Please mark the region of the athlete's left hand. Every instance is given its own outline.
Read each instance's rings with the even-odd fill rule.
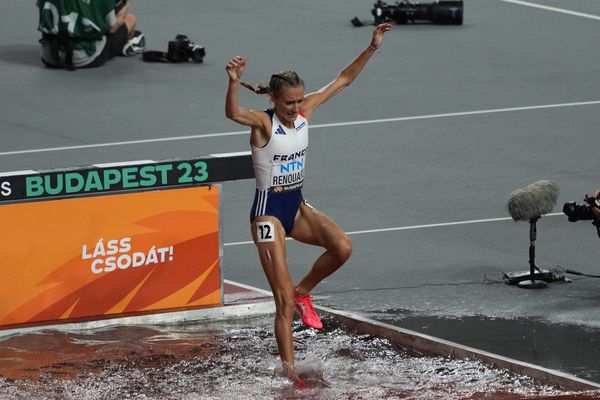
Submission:
[[[391,29],[392,25],[393,24],[387,23],[384,23],[377,25],[374,29],[372,34],[371,47],[375,48],[379,48],[381,46],[383,39],[384,34]]]

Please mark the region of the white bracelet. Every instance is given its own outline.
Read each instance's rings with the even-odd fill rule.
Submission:
[[[375,51],[379,49],[381,47],[379,46],[374,46],[373,43],[370,43],[369,46],[369,48]]]

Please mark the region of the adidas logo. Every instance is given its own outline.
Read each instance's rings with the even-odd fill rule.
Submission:
[[[284,135],[286,135],[286,133],[281,126],[278,126],[277,131],[276,129],[275,134]]]

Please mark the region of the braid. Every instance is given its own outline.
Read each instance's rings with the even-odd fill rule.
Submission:
[[[257,84],[255,88],[253,85],[246,81],[240,81],[240,85],[241,85],[246,88],[257,94],[270,94],[270,90],[268,85],[261,83]]]
[[[281,80],[285,81],[288,85],[293,85],[294,83],[293,79],[290,77],[286,76],[286,73],[294,73],[291,71],[281,71],[283,72],[273,74],[271,77],[271,81],[272,83],[276,80]]]
[[[257,84],[256,87],[246,81],[240,81],[241,85],[257,94],[266,94],[270,95],[274,94],[276,95],[280,94],[284,87],[289,87],[304,86],[303,80],[299,77],[297,73],[293,71],[282,71],[272,75],[269,84],[261,83]]]
[[[270,80],[269,87],[272,94],[279,95],[282,91],[284,87],[291,87],[304,86],[304,82],[298,75],[295,71],[282,71],[278,73],[272,75]]]

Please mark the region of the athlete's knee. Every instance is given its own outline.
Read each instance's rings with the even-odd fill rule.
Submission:
[[[344,236],[344,238],[336,242],[335,248],[333,250],[336,257],[342,262],[344,262],[348,260],[352,254],[353,246],[351,239],[347,236]]]
[[[289,296],[284,295],[282,296],[275,296],[275,305],[276,309],[275,312],[277,316],[284,319],[289,321],[293,320],[295,309],[295,304],[291,295]]]
[[[130,14],[129,14],[125,17],[125,21],[124,21],[128,31],[128,35],[130,38],[132,37],[137,25],[137,19],[134,15]]]

